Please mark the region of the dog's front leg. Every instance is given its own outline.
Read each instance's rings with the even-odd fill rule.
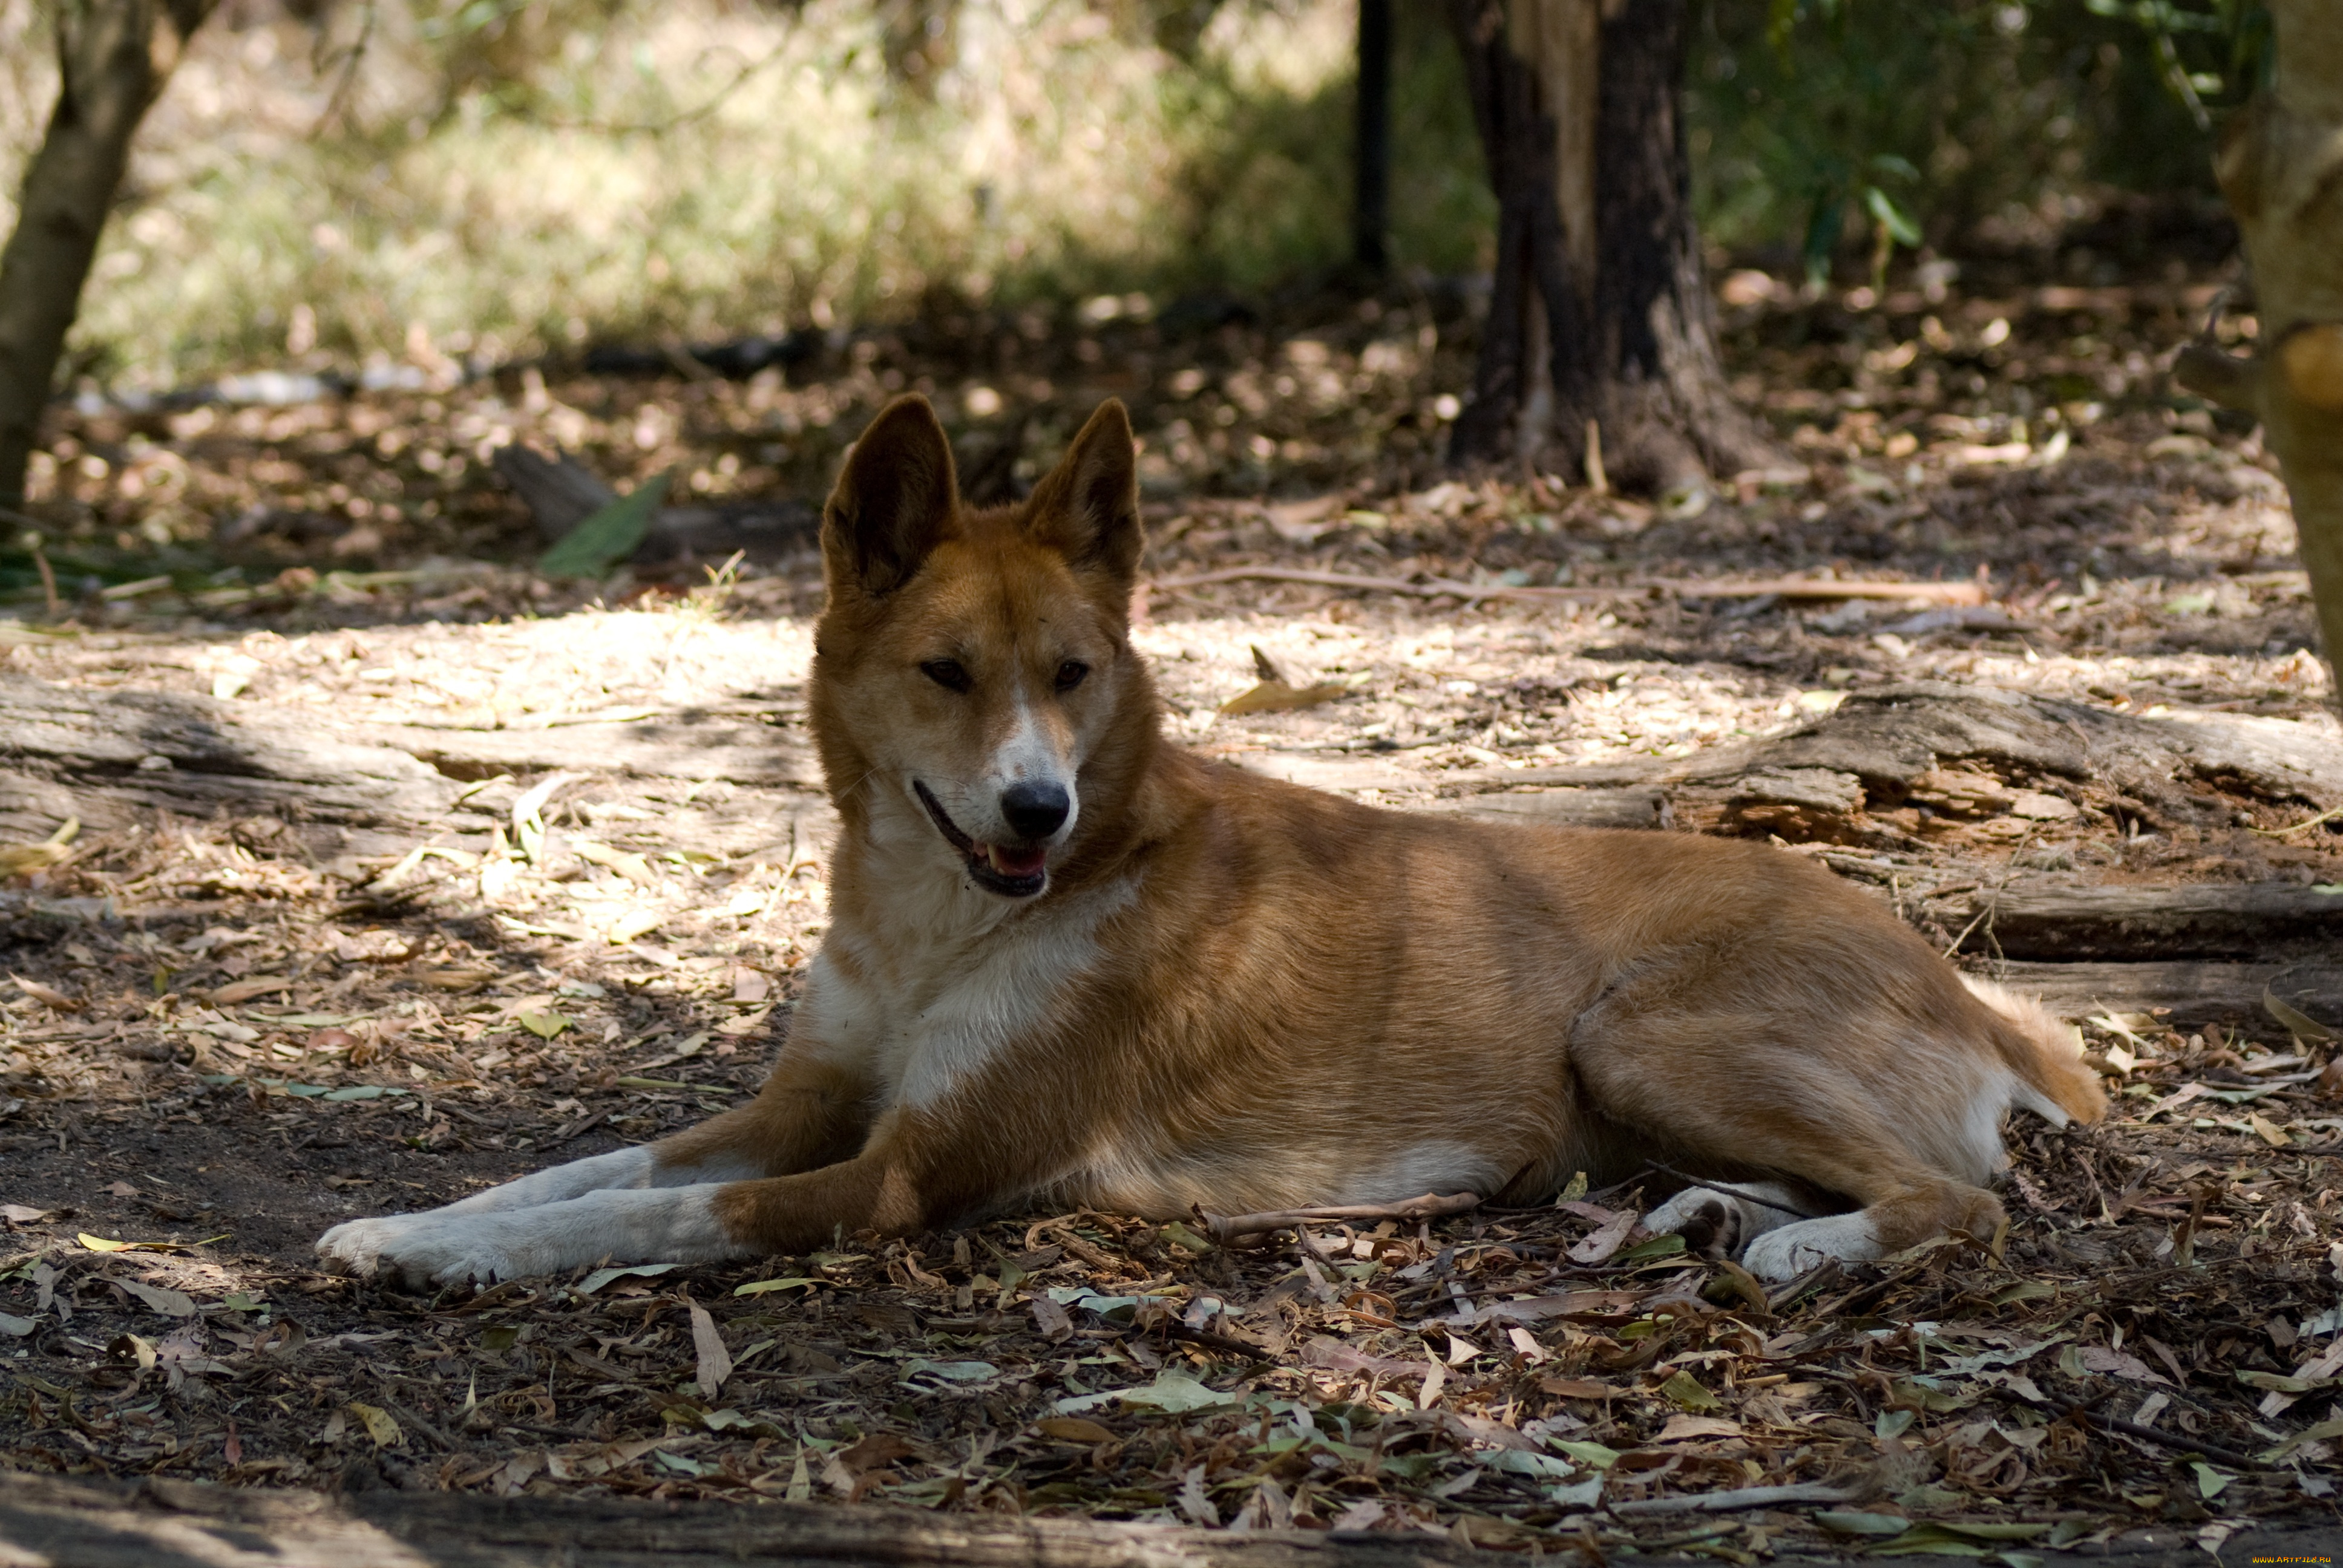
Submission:
[[[811,1251],[842,1231],[915,1232],[965,1211],[1019,1178],[974,1149],[956,1149],[895,1117],[860,1155],[813,1171],[762,1179],[670,1187],[601,1190],[528,1208],[431,1213],[338,1226],[327,1241],[361,1227],[364,1251],[346,1259],[356,1272],[395,1274],[413,1285],[504,1279],[562,1271],[603,1261],[706,1261]]]
[[[336,1271],[369,1276],[390,1265],[415,1280],[445,1277],[506,1277],[570,1266],[552,1261],[523,1265],[523,1256],[568,1256],[584,1247],[583,1262],[623,1255],[639,1261],[699,1261],[724,1254],[689,1211],[661,1198],[660,1190],[713,1190],[717,1184],[811,1169],[850,1157],[868,1131],[871,1088],[865,1077],[805,1050],[783,1057],[756,1101],[661,1141],[578,1160],[526,1176],[427,1213],[347,1221],[322,1235],[316,1250]],[[488,1223],[492,1217],[542,1213],[538,1225]],[[588,1211],[575,1206],[588,1197],[610,1200]]]

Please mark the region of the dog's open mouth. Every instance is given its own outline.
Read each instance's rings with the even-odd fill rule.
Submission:
[[[924,785],[915,780],[913,789],[940,831],[962,856],[974,880],[984,889],[1009,897],[1028,897],[1042,891],[1047,880],[1045,847],[980,844],[959,829]]]

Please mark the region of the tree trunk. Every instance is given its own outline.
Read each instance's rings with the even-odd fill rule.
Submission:
[[[2217,402],[2257,415],[2288,485],[2328,658],[2343,703],[2343,0],[2268,0],[2276,35],[2276,80],[2228,127],[2216,158],[2216,173],[2238,222],[2258,300],[2259,352],[2241,361],[2205,344],[2186,350],[2175,369],[2183,384]]]
[[[1755,422],[1733,403],[1725,383],[1691,206],[1681,104],[1689,33],[1689,0],[1447,0],[1501,216],[1492,299],[1472,403],[1455,426],[1450,457],[1460,463],[1505,458],[1648,489],[1674,490],[1766,460],[1772,447]]]
[[[60,355],[138,125],[165,85],[186,43],[217,0],[73,0],[55,8],[61,88],[44,141],[24,177],[15,227],[0,256],[0,507],[22,508],[25,468],[50,393]]]
[[[1393,28],[1392,0],[1359,0],[1357,46],[1358,72],[1354,153],[1353,266],[1364,279],[1380,279],[1388,269],[1386,240],[1391,157],[1390,119]]]

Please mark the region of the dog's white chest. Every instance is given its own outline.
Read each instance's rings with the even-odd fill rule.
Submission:
[[[792,1049],[811,1049],[829,1060],[852,1063],[883,1085],[888,1102],[922,1108],[943,1099],[1009,1047],[1047,1021],[1071,986],[1102,957],[1098,929],[1134,897],[1128,881],[1091,890],[961,940],[910,939],[900,930],[861,931],[835,927],[810,968],[807,991],[792,1024]]]

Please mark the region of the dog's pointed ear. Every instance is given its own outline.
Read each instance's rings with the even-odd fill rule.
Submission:
[[[856,443],[824,509],[821,538],[828,586],[833,596],[848,588],[873,598],[885,596],[909,579],[936,546],[953,533],[957,509],[956,479],[950,445],[928,399],[914,393],[895,399],[876,417]]]
[[[1025,529],[1035,541],[1057,549],[1079,570],[1103,571],[1126,592],[1134,582],[1144,540],[1138,510],[1137,453],[1128,412],[1119,399],[1110,398],[1093,413],[1057,467],[1038,484],[1027,505]]]

